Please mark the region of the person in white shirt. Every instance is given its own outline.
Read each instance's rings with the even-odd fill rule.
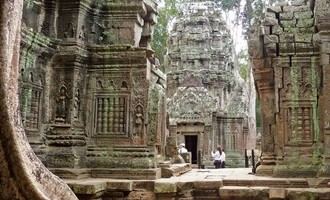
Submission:
[[[185,148],[185,144],[183,143],[182,142],[179,146],[178,153],[181,154],[186,153],[189,151]]]
[[[215,151],[211,152],[211,154],[214,160],[214,164],[216,169],[221,168],[221,156],[222,152],[221,147],[218,146],[217,149],[217,151]]]
[[[224,151],[222,148],[222,152],[220,157],[221,163],[221,168],[225,168],[225,166],[226,156]]]

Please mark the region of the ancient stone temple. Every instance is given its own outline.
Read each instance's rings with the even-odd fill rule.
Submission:
[[[38,156],[49,169],[62,177],[112,177],[154,179],[160,176],[160,171],[156,165],[156,158],[164,154],[165,140],[165,75],[154,66],[153,52],[150,48],[150,43],[156,18],[156,10],[157,4],[153,1],[140,0],[112,1],[61,1],[43,0],[32,1],[26,0],[24,4],[22,26],[22,38],[20,54],[20,100],[22,120],[30,143]]]
[[[286,3],[277,5],[267,9],[266,17],[261,28],[251,34],[255,36],[250,41],[250,53],[254,66],[254,71],[258,92],[260,96],[263,123],[261,165],[256,172],[261,175],[286,176],[303,176],[307,177],[324,176],[329,176],[330,139],[329,130],[329,81],[330,25],[329,1],[321,0],[313,1],[303,0],[301,1],[294,1],[290,4]]]
[[[170,128],[170,137],[177,137],[177,144],[184,142],[187,148],[192,154],[192,162],[196,164],[198,152],[200,151],[204,160],[209,160],[212,151],[219,145],[223,147],[227,155],[227,163],[232,166],[237,167],[242,166],[242,162],[244,149],[254,148],[255,128],[254,105],[255,97],[253,84],[250,78],[246,83],[241,77],[238,72],[239,68],[234,63],[233,42],[225,21],[221,18],[221,11],[217,5],[211,1],[185,1],[182,6],[183,9],[179,16],[176,20],[171,31],[169,40],[168,63],[166,71],[167,75],[167,100]]]

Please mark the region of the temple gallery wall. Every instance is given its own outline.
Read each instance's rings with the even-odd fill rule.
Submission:
[[[212,166],[211,153],[219,144],[226,150],[228,166],[239,167],[244,166],[244,150],[255,148],[255,95],[252,74],[246,81],[239,77],[238,66],[234,64],[233,45],[229,31],[219,13],[219,7],[209,1],[191,2],[187,0],[186,7],[178,18],[170,35],[166,67],[166,74],[158,70],[158,62],[150,46],[157,13],[157,4],[152,1],[130,1],[111,3],[96,1],[33,1],[24,1],[20,58],[19,92],[22,121],[30,143],[37,155],[50,170],[63,178],[76,177],[117,177],[157,179],[161,176],[159,162],[172,159],[174,150],[179,143],[185,142],[191,154],[192,163],[197,164],[197,155],[200,150],[204,164]]]

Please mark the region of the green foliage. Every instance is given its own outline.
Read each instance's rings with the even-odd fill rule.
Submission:
[[[246,2],[243,13],[241,15],[242,20],[243,34],[247,37],[249,31],[252,26],[253,25],[259,26],[261,19],[265,16],[263,11],[264,11],[265,6],[265,2],[262,0],[246,0]]]
[[[215,2],[219,4],[224,11],[227,11],[236,9],[240,7],[241,0],[214,0]]]
[[[241,77],[246,81],[248,80],[249,72],[250,70],[248,62],[248,58],[247,51],[245,50],[241,50],[243,51],[240,51],[238,55],[237,54],[238,58],[239,72]]]
[[[177,16],[178,16],[179,11],[178,7],[180,3],[183,0],[164,0],[165,6],[160,9],[159,11],[158,22],[155,28],[153,41],[152,42],[152,48],[154,49],[156,56],[160,61],[161,64],[165,63],[164,62],[164,56],[166,55],[167,47],[167,41],[169,36],[168,29],[168,24]]]

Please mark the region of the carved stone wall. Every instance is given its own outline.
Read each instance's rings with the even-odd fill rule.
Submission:
[[[195,151],[201,150],[205,160],[209,160],[211,152],[218,145],[222,145],[228,153],[228,160],[230,163],[231,152],[241,154],[245,148],[254,148],[255,143],[251,142],[231,150],[228,149],[226,144],[221,141],[216,139],[224,134],[223,129],[219,129],[218,118],[224,119],[234,117],[240,117],[245,119],[239,121],[241,128],[244,126],[250,130],[247,132],[239,131],[240,138],[246,137],[249,138],[255,134],[255,117],[250,113],[254,113],[254,107],[250,105],[250,100],[254,102],[253,92],[254,88],[248,87],[249,83],[240,78],[238,66],[234,65],[234,61],[233,44],[231,36],[225,22],[222,18],[220,9],[213,1],[185,1],[182,6],[182,11],[176,20],[171,31],[169,41],[167,73],[167,102],[170,126],[177,132],[170,132],[170,135],[178,135],[178,143],[185,142],[186,146],[194,137],[197,137],[197,142],[193,142],[194,150],[190,149],[191,144],[188,145],[188,150],[192,151],[193,156]],[[244,132],[248,135],[243,136]],[[234,129],[229,132],[235,131]]]
[[[20,99],[22,118],[29,140],[36,153],[46,165],[57,174],[63,177],[103,176],[120,177],[119,168],[133,168],[137,170],[135,178],[148,174],[148,178],[155,178],[159,176],[155,158],[156,154],[164,154],[165,125],[165,77],[154,65],[152,52],[150,45],[156,15],[157,4],[153,1],[128,0],[112,2],[102,1],[48,1],[44,0],[32,1],[24,0],[20,68]],[[71,173],[71,169],[83,169],[75,173]]]
[[[249,45],[250,53],[254,66],[255,81],[260,95],[263,122],[262,141],[262,166],[257,169],[257,173],[278,176],[312,176],[329,174],[327,144],[326,118],[328,93],[326,84],[328,74],[326,70],[329,63],[328,47],[329,29],[329,2],[321,0],[319,1],[294,1],[290,4],[280,4],[267,9],[265,20],[262,27],[254,32]]]

